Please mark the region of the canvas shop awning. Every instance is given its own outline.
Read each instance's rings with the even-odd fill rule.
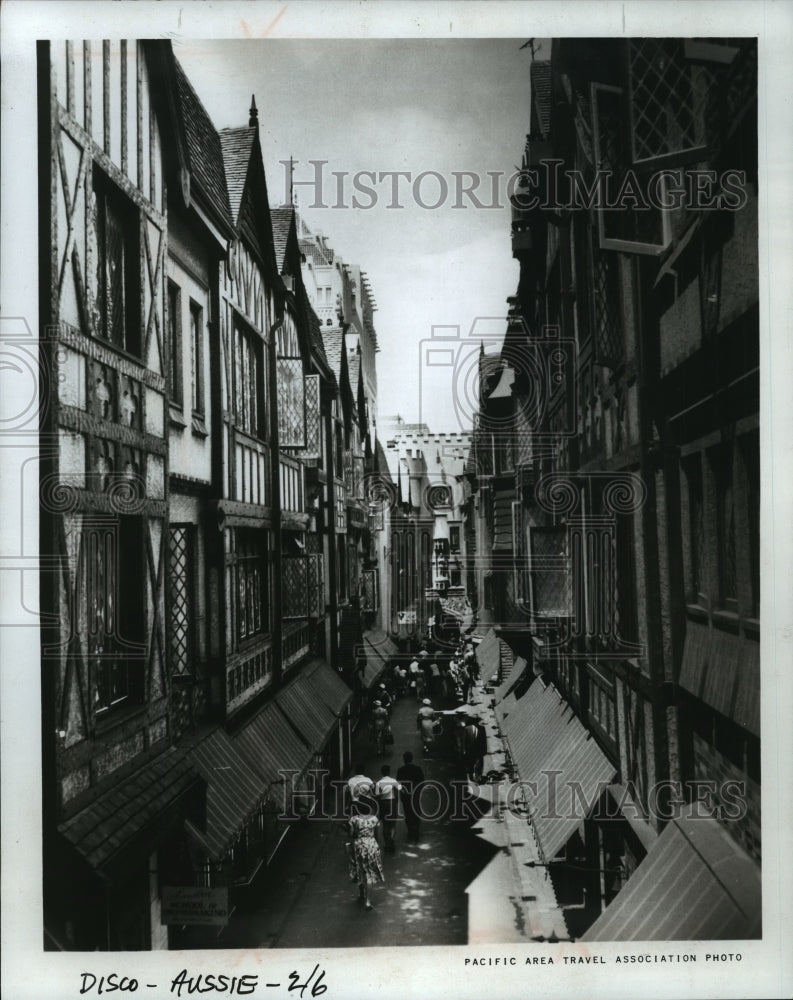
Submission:
[[[679,818],[669,823],[623,889],[583,936],[582,941],[677,940],[722,940],[759,938],[761,934],[761,870],[715,819],[695,816],[696,806],[688,806]]]
[[[553,858],[572,835],[585,817],[585,805],[593,806],[601,792],[614,780],[616,769],[553,685],[545,686],[536,678],[519,700],[512,693],[495,709],[521,781],[536,783],[536,795],[533,788],[526,790],[533,824],[546,860]]]
[[[197,791],[202,785],[201,776],[187,755],[178,748],[170,748],[100,795],[95,800],[59,826],[59,832],[100,876],[111,879],[117,863],[123,865],[128,849],[145,844],[155,845],[162,837],[169,818],[178,818],[182,800],[192,791]]]

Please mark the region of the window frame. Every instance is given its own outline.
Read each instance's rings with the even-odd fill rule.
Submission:
[[[183,362],[182,317],[181,313],[182,305],[182,290],[179,284],[169,277],[167,281],[166,300],[167,298],[168,350],[169,402],[175,408],[183,410]]]
[[[263,339],[235,312],[233,323],[233,397],[231,404],[236,427],[247,435],[263,440],[267,437],[268,422],[267,418],[266,353]],[[255,364],[251,365],[251,358]]]
[[[146,564],[144,556],[145,525],[143,517],[120,514],[115,522],[98,522],[84,526],[80,581],[85,611],[85,651],[91,675],[92,707],[94,717],[98,720],[108,717],[117,710],[142,701],[146,649]],[[123,691],[113,698],[114,670],[123,669]],[[118,600],[123,579],[124,601]],[[109,693],[104,699],[100,693],[103,688]],[[96,624],[100,617],[103,624],[101,631]],[[102,601],[97,591],[104,591]]]
[[[96,337],[113,348],[131,356],[137,360],[144,360],[144,342],[142,334],[142,312],[140,262],[141,258],[141,218],[139,209],[95,163],[92,178],[96,256],[96,279],[94,320],[94,333]],[[113,333],[110,313],[112,306],[108,299],[108,218],[112,218],[118,232],[123,257],[121,267],[121,288],[123,300],[120,314],[124,324],[120,339]]]
[[[235,527],[233,531],[234,549],[234,575],[235,638],[238,649],[245,648],[271,634],[272,624],[271,598],[272,590],[270,575],[271,564],[269,538],[267,533],[255,528]],[[258,608],[260,615],[258,626],[254,628],[247,627],[250,614]],[[251,589],[251,568],[258,573],[258,591],[255,578]],[[241,584],[244,577],[245,588],[244,609]]]
[[[167,589],[168,627],[167,657],[170,676],[174,678],[195,679],[196,673],[194,666],[200,651],[200,642],[198,634],[197,540],[197,526],[188,522],[168,524],[168,584]],[[185,539],[185,574],[184,585],[187,599],[186,626],[186,667],[182,670],[174,670],[172,640],[175,619],[173,602],[172,583],[173,571],[171,537],[174,531],[183,531]]]
[[[206,414],[206,398],[204,372],[204,337],[205,327],[203,306],[191,297],[189,301],[190,327],[191,375],[191,406],[193,415],[203,419]]]

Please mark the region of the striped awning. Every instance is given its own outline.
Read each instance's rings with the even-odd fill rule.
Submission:
[[[758,642],[697,623],[688,622],[679,682],[682,687],[722,714],[759,736],[760,732],[760,651]]]
[[[302,773],[312,760],[313,751],[296,732],[278,705],[273,701],[268,704],[232,738],[241,753],[252,761],[257,769],[262,773],[267,786],[278,783],[281,779],[281,771]]]
[[[486,681],[493,675],[498,675],[500,668],[500,645],[499,640],[492,628],[491,628],[476,649],[476,657],[480,667],[482,679]]]
[[[496,491],[494,499],[493,528],[492,550],[502,552],[513,553],[514,549],[512,503],[517,497],[514,489]]]
[[[191,824],[190,830],[200,842],[211,859],[215,861],[222,859],[266,796],[267,784],[262,773],[244,756],[240,754],[224,730],[216,728],[186,748],[189,758],[207,783],[205,829],[199,829]]]
[[[533,784],[526,791],[532,821],[545,857],[548,861],[558,853],[614,778],[616,769],[553,685],[544,686],[537,678],[519,699],[509,694],[496,709],[515,766],[522,782]]]
[[[496,703],[501,702],[517,684],[522,676],[527,666],[527,660],[519,655],[514,661],[509,671],[504,677],[501,684],[494,693],[494,698]]]
[[[680,818],[670,823],[623,889],[583,936],[582,941],[677,940],[715,940],[756,939],[761,937],[761,873],[759,868],[716,820],[695,815],[696,806],[688,806]]]
[[[296,679],[276,695],[275,701],[295,728],[315,753],[322,750],[337,726],[340,713],[352,697],[352,691],[344,685],[346,693],[342,702],[339,691],[330,695],[331,685],[338,677],[324,660],[314,660],[307,664]]]
[[[100,795],[95,800],[59,826],[59,831],[94,870],[104,876],[124,865],[127,849],[132,845],[147,841],[155,846],[167,828],[167,817],[178,816],[184,796],[202,787],[202,779],[193,763],[181,749],[170,748]]]
[[[314,695],[322,701],[336,716],[340,717],[352,698],[352,691],[337,673],[330,666],[324,659],[317,658],[306,665],[303,669],[303,675],[307,677],[307,681],[311,686]]]
[[[366,661],[366,665],[363,680],[363,686],[368,689],[376,683],[384,670],[390,658],[398,653],[397,645],[384,631],[371,629],[363,634],[363,651]]]

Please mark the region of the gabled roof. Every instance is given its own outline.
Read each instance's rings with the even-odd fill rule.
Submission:
[[[393,484],[394,480],[390,472],[387,454],[378,437],[375,440],[375,468],[380,477],[384,480]]]
[[[348,361],[343,330],[336,328],[322,328],[322,337],[329,366],[333,373],[342,396],[345,419],[352,418],[357,404],[357,393],[351,389]]]
[[[310,302],[304,284],[300,282],[300,306],[303,310],[306,320],[310,343],[312,351],[322,367],[326,368],[332,382],[336,382],[334,372],[328,361],[323,341],[321,323]]]
[[[355,351],[348,353],[348,365],[350,382],[354,395],[357,391],[361,369],[361,358],[359,352]]]
[[[480,407],[489,396],[498,383],[501,373],[501,369],[502,365],[500,353],[492,354],[481,354],[479,360],[479,371]]]
[[[174,56],[178,108],[183,125],[192,181],[225,221],[232,222],[220,138],[205,108],[189,81],[178,60]]]
[[[321,328],[321,336],[323,341],[325,353],[329,366],[339,384],[341,374],[342,356],[344,353],[344,338],[343,331],[339,328]]]
[[[226,179],[232,222],[236,226],[238,222],[240,209],[248,175],[251,153],[257,133],[256,127],[245,126],[236,128],[223,128],[219,134]]]
[[[283,273],[284,269],[287,246],[289,240],[290,230],[295,224],[295,212],[293,206],[271,208],[274,246],[279,273]]]
[[[532,100],[539,130],[544,137],[548,136],[550,129],[552,94],[551,64],[550,60],[532,61],[530,73]]]

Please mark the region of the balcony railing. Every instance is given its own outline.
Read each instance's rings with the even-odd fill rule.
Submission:
[[[227,712],[234,711],[250,700],[268,685],[272,679],[272,641],[268,638],[259,644],[229,659],[226,669],[227,703]]]

